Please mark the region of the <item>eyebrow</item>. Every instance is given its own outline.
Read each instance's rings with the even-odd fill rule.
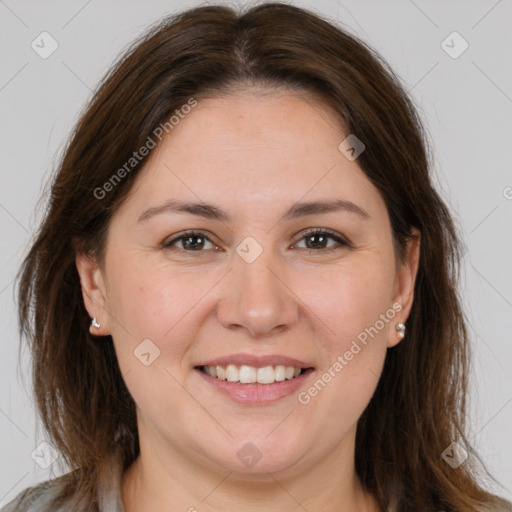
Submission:
[[[200,203],[183,202],[176,200],[170,200],[159,206],[152,207],[144,211],[139,217],[137,222],[141,223],[146,221],[150,218],[162,213],[186,213],[217,221],[226,222],[232,221],[233,217],[228,213],[213,205],[204,202]],[[323,200],[299,203],[295,204],[284,214],[281,220],[288,221],[316,214],[324,214],[342,211],[353,213],[366,220],[370,219],[370,215],[363,209],[351,201],[345,200],[337,199],[335,200]]]

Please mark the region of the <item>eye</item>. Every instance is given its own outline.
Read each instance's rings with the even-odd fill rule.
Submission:
[[[352,247],[352,245],[340,235],[330,230],[322,228],[315,228],[305,232],[299,242],[306,239],[306,247],[299,247],[305,249],[309,252],[329,252],[344,247]],[[333,246],[328,246],[326,245],[329,239],[337,243]]]
[[[353,247],[350,243],[339,234],[330,230],[322,228],[314,228],[305,232],[299,242],[306,240],[306,247],[298,247],[311,253],[316,252],[320,252],[324,253],[339,249],[342,247]],[[162,248],[181,250],[190,253],[200,253],[209,248],[204,246],[209,243],[211,245],[210,249],[218,249],[218,246],[213,243],[203,232],[197,231],[186,231],[162,243]],[[332,247],[327,245],[329,240],[336,242]]]
[[[216,246],[211,241],[208,237],[201,232],[192,231],[188,231],[177,236],[170,240],[162,242],[162,248],[171,248],[177,244],[179,249],[189,252],[203,252],[206,243],[210,243],[214,249]]]

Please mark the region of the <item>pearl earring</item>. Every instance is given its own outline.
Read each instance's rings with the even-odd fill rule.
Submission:
[[[406,328],[405,324],[401,323],[397,323],[395,328],[398,332],[399,336],[404,339]]]
[[[97,321],[95,317],[94,317],[91,322],[91,326],[95,328],[100,328],[100,323],[98,322]]]

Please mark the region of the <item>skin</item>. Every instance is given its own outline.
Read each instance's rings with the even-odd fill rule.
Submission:
[[[136,403],[141,455],[122,477],[122,496],[127,512],[176,510],[221,511],[380,511],[373,497],[363,490],[354,470],[355,425],[377,387],[387,350],[402,341],[394,325],[407,319],[412,303],[419,253],[419,241],[410,240],[403,265],[396,263],[389,220],[383,199],[355,161],[349,161],[337,148],[344,139],[337,116],[318,100],[285,90],[265,94],[249,89],[227,96],[203,99],[152,152],[129,196],[111,220],[103,265],[80,253],[76,259],[86,307],[102,326],[90,329],[94,335],[112,335],[124,380]],[[284,354],[304,361],[315,368],[300,390],[306,390],[350,347],[353,340],[397,303],[402,308],[307,405],[299,402],[296,393],[266,405],[238,404],[214,389],[192,368],[209,359],[235,353]],[[141,213],[170,199],[211,202],[234,217],[227,223],[186,213],[161,213],[139,224]],[[349,199],[369,214],[369,220],[347,211],[316,214],[286,222],[280,218],[295,203],[322,199]],[[303,233],[309,228],[327,228],[350,240],[352,247],[344,246],[329,238],[319,245]],[[134,349],[147,337],[160,349],[160,356],[146,367],[134,355]],[[178,239],[171,248],[162,248],[162,243],[189,229],[202,230],[207,238],[192,240],[199,249],[186,249]],[[238,255],[235,248],[249,235],[261,245],[263,253],[251,264]],[[263,456],[253,467],[246,467],[236,454],[248,441],[254,444]]]

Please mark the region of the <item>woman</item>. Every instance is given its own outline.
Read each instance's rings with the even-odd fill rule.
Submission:
[[[311,12],[277,3],[257,6],[240,15],[225,6],[196,8],[164,21],[134,45],[106,77],[76,127],[54,180],[48,213],[19,273],[20,327],[30,342],[37,403],[48,434],[70,468],[69,473],[24,491],[3,511],[246,511],[469,511],[512,510],[509,504],[484,490],[476,476],[476,455],[465,436],[464,414],[468,369],[466,328],[456,288],[460,246],[449,211],[431,184],[426,143],[418,115],[395,75],[369,47]]]

